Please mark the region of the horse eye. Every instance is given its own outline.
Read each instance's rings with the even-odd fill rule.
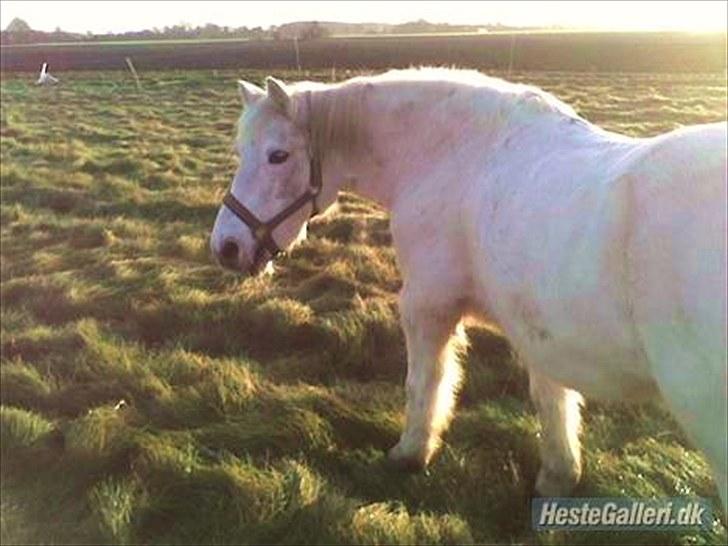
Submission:
[[[268,157],[269,163],[274,164],[280,164],[285,162],[289,158],[289,153],[285,151],[281,150],[276,150],[271,152]]]

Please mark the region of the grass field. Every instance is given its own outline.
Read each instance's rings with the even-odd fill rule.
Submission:
[[[342,195],[338,211],[313,223],[308,240],[280,262],[273,277],[243,279],[212,264],[207,243],[218,205],[236,167],[230,147],[239,106],[234,82],[241,73],[217,71],[143,73],[140,93],[124,72],[65,73],[59,88],[37,89],[29,76],[3,74],[1,133],[2,346],[0,431],[2,435],[1,543],[352,543],[725,544],[728,537],[720,521],[709,531],[682,533],[531,532],[529,504],[538,467],[537,422],[527,395],[527,377],[515,364],[507,341],[487,329],[472,329],[465,383],[455,421],[428,475],[402,475],[386,466],[383,450],[394,444],[402,427],[404,346],[395,304],[399,281],[384,212],[353,195]],[[585,413],[585,475],[576,496],[709,496],[720,509],[706,463],[689,445],[672,420],[656,405],[633,407],[589,403]],[[546,88],[604,127],[634,135],[651,135],[687,124],[726,118],[726,90],[724,74],[636,75],[529,72],[511,76]],[[265,73],[248,71],[245,77],[259,82]]]

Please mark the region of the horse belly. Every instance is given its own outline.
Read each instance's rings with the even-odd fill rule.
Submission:
[[[655,393],[655,385],[630,317],[624,268],[623,207],[619,176],[599,180],[596,176],[584,175],[592,183],[580,185],[573,181],[550,181],[549,191],[539,195],[538,187],[501,205],[504,210],[482,230],[481,247],[485,249],[478,274],[478,286],[483,303],[507,336],[526,365],[587,396],[605,399],[642,400]]]
[[[646,359],[628,318],[622,314],[620,306],[608,297],[571,298],[558,302],[548,299],[541,299],[531,290],[502,293],[499,309],[489,308],[488,318],[499,326],[514,348],[523,364],[588,397],[607,400],[644,401],[656,394],[656,387]]]
[[[481,297],[476,299],[475,313],[498,325],[515,349],[523,364],[588,397],[611,400],[642,401],[655,395],[656,387],[630,318],[623,305],[618,287],[604,274],[591,288],[584,286],[585,278],[562,278],[563,289],[584,293],[555,295],[556,289],[546,280],[532,277],[529,282],[516,286],[495,281],[492,276],[482,277],[479,289]]]
[[[540,342],[536,342],[518,334],[511,336],[518,350],[529,369],[534,369],[556,381],[591,398],[606,400],[643,401],[654,396],[657,392],[656,385],[648,369],[642,353],[638,346],[625,343],[620,343],[606,337],[603,332],[596,332],[592,336],[575,326],[562,332],[554,330],[551,338]]]

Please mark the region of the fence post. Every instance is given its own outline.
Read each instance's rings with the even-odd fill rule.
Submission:
[[[296,57],[296,61],[297,69],[299,73],[301,72],[300,57],[299,47],[298,42],[298,37],[294,35],[294,44]]]
[[[139,91],[141,90],[141,86],[139,78],[134,66],[130,58],[126,57],[125,59],[126,63],[133,75],[134,76],[137,89]]]

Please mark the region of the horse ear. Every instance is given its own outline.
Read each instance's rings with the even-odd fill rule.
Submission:
[[[272,77],[268,77],[266,80],[267,95],[285,116],[293,118],[292,102],[286,88],[284,83]]]
[[[261,88],[254,84],[243,80],[238,80],[238,86],[239,92],[244,108],[250,105],[265,94],[265,91]]]

